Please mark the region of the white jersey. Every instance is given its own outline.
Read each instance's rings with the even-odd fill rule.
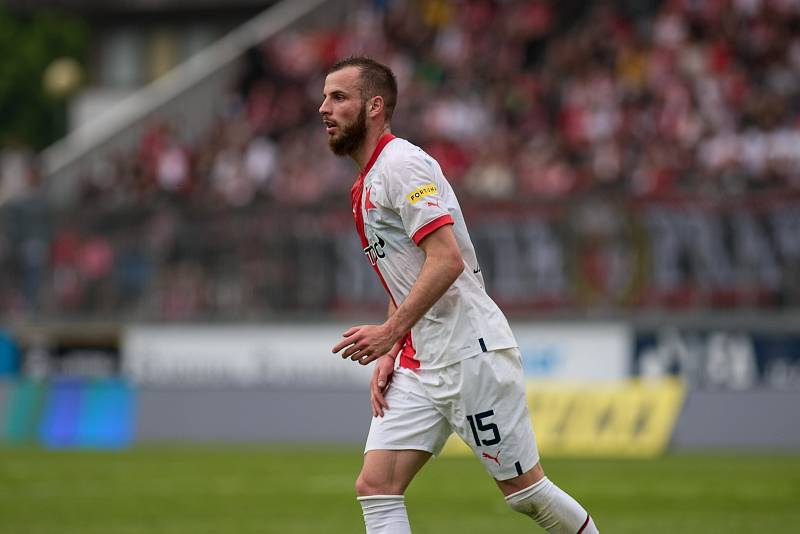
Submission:
[[[396,306],[400,306],[407,297],[423,266],[426,254],[418,245],[422,239],[441,226],[451,224],[465,264],[464,270],[452,285],[413,327],[406,339],[399,363],[401,367],[425,369],[440,368],[484,352],[516,347],[516,342],[506,318],[494,301],[487,295],[475,252],[458,202],[438,163],[421,149],[405,140],[384,133],[369,162],[352,187],[353,213],[364,251]]]

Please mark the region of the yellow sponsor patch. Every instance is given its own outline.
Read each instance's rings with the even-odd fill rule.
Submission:
[[[655,457],[663,453],[668,445],[685,395],[685,385],[678,379],[666,379],[654,382],[631,380],[612,384],[582,385],[535,381],[529,381],[527,389],[527,397],[539,450],[546,456],[621,457]],[[444,454],[471,454],[470,449],[453,434],[444,448]]]
[[[438,193],[438,190],[435,184],[429,183],[418,188],[406,196],[412,205],[429,195],[434,195]]]

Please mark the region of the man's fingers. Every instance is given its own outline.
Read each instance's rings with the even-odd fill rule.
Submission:
[[[383,389],[385,385],[385,378],[382,374],[379,369],[376,369],[370,384],[371,392],[374,395],[378,395]]]
[[[357,359],[356,355],[363,349],[355,344],[348,347],[340,356],[344,359],[348,358]]]
[[[351,337],[347,337],[341,341],[332,348],[332,353],[337,353],[344,348],[355,343],[355,339]]]
[[[385,395],[387,388],[387,381],[385,377],[379,377],[377,383],[376,392],[373,394],[378,404],[382,408],[388,408],[388,403],[386,402]]]
[[[373,416],[376,417],[383,417],[384,415],[383,409],[382,409],[381,405],[375,400],[374,396],[371,400]]]
[[[352,341],[348,339],[344,339],[346,340],[343,340],[337,344],[332,348],[332,353],[337,353],[344,348],[353,343],[352,342]]]
[[[364,355],[359,358],[358,357],[358,362],[362,365],[367,365],[381,356],[373,354],[371,355]],[[356,360],[356,357],[352,359]]]
[[[357,335],[361,327],[352,327],[343,333],[343,339],[333,347],[332,352],[337,353],[344,348],[358,341],[358,337]]]
[[[393,371],[393,360],[392,359],[381,360],[377,363],[372,375],[370,383],[370,403],[374,417],[384,417],[385,410],[389,409],[385,396],[392,379]],[[370,356],[366,356],[361,361],[367,362],[377,359]]]
[[[385,399],[385,393],[388,386],[389,380],[380,367],[376,369],[370,384],[371,402],[373,410],[373,415],[377,417],[384,417],[384,409],[388,409],[388,404]]]
[[[377,400],[382,416],[384,410],[389,409],[389,406],[384,394],[382,393],[379,398],[375,399]]]
[[[380,401],[378,400],[380,393],[375,381],[373,380],[371,384],[371,392],[370,399],[373,415],[374,417],[383,416],[383,412]]]
[[[373,394],[372,397],[373,410],[379,417],[383,417],[384,413],[385,401],[382,394]]]
[[[361,327],[362,326],[353,326],[347,330],[341,335],[344,337],[348,337],[357,332]]]

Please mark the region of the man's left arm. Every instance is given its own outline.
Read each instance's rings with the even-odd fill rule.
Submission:
[[[336,354],[343,349],[342,358],[348,358],[365,365],[387,353],[398,340],[409,331],[431,306],[435,304],[455,281],[464,269],[463,259],[454,235],[452,225],[448,224],[438,228],[425,237],[419,244],[426,256],[421,270],[406,299],[382,325],[363,325],[351,327],[343,335],[344,339],[331,350]]]

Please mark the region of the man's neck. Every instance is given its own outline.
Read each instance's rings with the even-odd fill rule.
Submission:
[[[354,153],[350,154],[351,158],[358,164],[359,171],[363,171],[375,150],[382,136],[387,133],[390,133],[390,126],[386,124],[372,131],[368,131],[364,142]]]

